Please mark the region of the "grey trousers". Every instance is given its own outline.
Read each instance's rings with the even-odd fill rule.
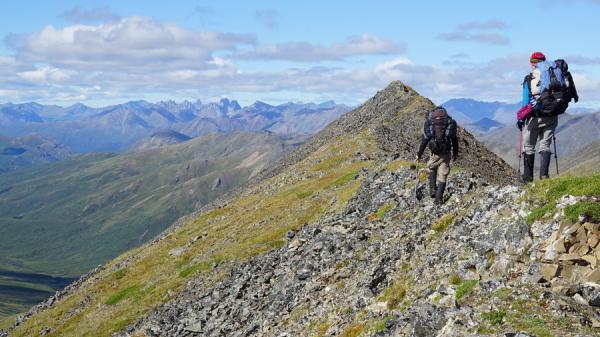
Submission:
[[[554,116],[552,117],[532,117],[526,120],[523,130],[523,152],[530,155],[535,154],[535,145],[539,140],[539,152],[551,152],[551,146],[554,133],[558,123],[558,116]]]

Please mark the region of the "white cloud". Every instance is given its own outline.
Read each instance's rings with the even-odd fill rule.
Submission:
[[[600,57],[593,57],[583,56],[573,55],[565,58],[565,60],[567,60],[569,64],[586,65],[600,65]]]
[[[42,68],[33,70],[18,72],[16,75],[23,79],[31,82],[54,83],[64,83],[71,79],[71,78],[77,72],[65,70],[47,66]]]
[[[75,23],[87,23],[106,22],[115,21],[120,19],[120,17],[112,12],[108,6],[98,7],[87,10],[83,9],[78,6],[64,12],[59,16],[67,21]]]
[[[364,55],[381,55],[400,54],[405,52],[406,48],[404,44],[377,37],[365,33],[358,36],[352,36],[342,43],[334,43],[329,46],[324,46],[315,44],[308,42],[290,42],[263,46],[251,51],[242,51],[236,54],[236,58],[245,59],[282,60],[292,61],[307,62],[339,60],[343,60],[353,56]]]
[[[486,21],[471,21],[457,26],[454,31],[450,32],[440,33],[437,39],[449,41],[467,41],[486,44],[507,45],[509,44],[509,39],[504,35],[494,32],[488,32],[490,31],[506,29],[508,26],[505,22],[497,19],[493,19]]]
[[[581,73],[572,73],[573,79],[575,83],[576,88],[581,97],[581,93],[593,93],[596,97],[600,88],[600,81],[591,79],[586,75]]]
[[[480,22],[482,21],[472,21],[459,25],[456,29],[466,31],[469,30],[486,30],[503,29],[509,27],[506,23],[500,20],[496,19],[489,19],[491,20]]]
[[[186,30],[176,25],[163,23],[144,17],[128,17],[115,22],[99,25],[74,25],[59,29],[47,25],[41,32],[28,36],[18,51],[18,58],[31,62],[42,62],[57,67],[85,70],[124,71],[144,71],[168,68],[172,69],[184,67],[198,69],[209,67],[215,51],[234,51],[238,45],[254,45],[255,37],[249,35],[209,32],[201,32]]]

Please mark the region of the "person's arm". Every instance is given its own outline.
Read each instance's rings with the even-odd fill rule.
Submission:
[[[458,156],[459,148],[458,136],[457,138],[458,128],[456,120],[452,120],[450,126],[449,126],[451,129],[449,133],[450,137],[451,147],[453,160],[457,161]]]
[[[458,157],[459,147],[458,137],[457,137],[455,133],[453,137],[451,137],[452,151],[452,155],[454,160],[456,161]]]
[[[417,160],[420,160],[422,156],[429,141],[430,140],[423,135],[422,136],[421,142],[417,153]]]
[[[531,91],[529,86],[531,81],[531,74],[525,76],[522,86],[523,87],[522,94],[522,98],[521,107],[526,106],[526,105],[531,103]]]

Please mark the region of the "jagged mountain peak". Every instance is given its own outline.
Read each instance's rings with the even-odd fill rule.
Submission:
[[[219,106],[222,111],[226,112],[231,110],[232,111],[236,111],[241,109],[241,107],[237,101],[235,100],[230,100],[227,98],[222,98],[219,102]]]

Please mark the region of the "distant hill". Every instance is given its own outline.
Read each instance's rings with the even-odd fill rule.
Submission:
[[[462,126],[470,132],[476,134],[484,134],[500,128],[504,127],[505,125],[494,120],[487,118],[483,118],[477,122],[464,124]]]
[[[61,144],[53,140],[38,134],[30,134],[25,136],[17,138],[12,138],[0,135],[0,174],[31,166],[55,161],[67,158],[72,155],[71,151]]]
[[[568,168],[566,172],[567,174],[582,175],[596,174],[600,173],[600,140],[598,140],[573,153],[568,155],[560,161],[566,164]]]
[[[172,130],[168,130],[166,131],[161,131],[153,134],[149,137],[141,140],[133,146],[133,149],[138,150],[143,150],[162,147],[176,144],[184,142],[193,138],[182,134]]]
[[[461,98],[456,99],[451,99],[441,105],[445,107],[452,117],[462,124],[469,124],[476,123],[484,119],[493,120],[499,123],[505,124],[513,120],[515,113],[519,108],[519,104],[509,104],[501,102],[492,102],[478,101],[473,99]]]
[[[204,104],[199,101],[178,103],[171,101],[152,103],[143,100],[99,108],[92,108],[82,104],[77,104],[67,107],[41,105],[36,103],[14,104],[9,103],[0,105],[0,133],[12,137],[17,137],[34,132],[54,139],[76,152],[119,152],[127,150],[140,140],[151,136],[159,131],[172,130],[189,137],[195,137],[212,132],[257,131],[270,131],[285,135],[312,135],[351,108],[330,101],[319,104],[311,103],[288,103],[275,106],[258,101],[247,107],[241,107],[236,100],[222,99],[218,102]]]

